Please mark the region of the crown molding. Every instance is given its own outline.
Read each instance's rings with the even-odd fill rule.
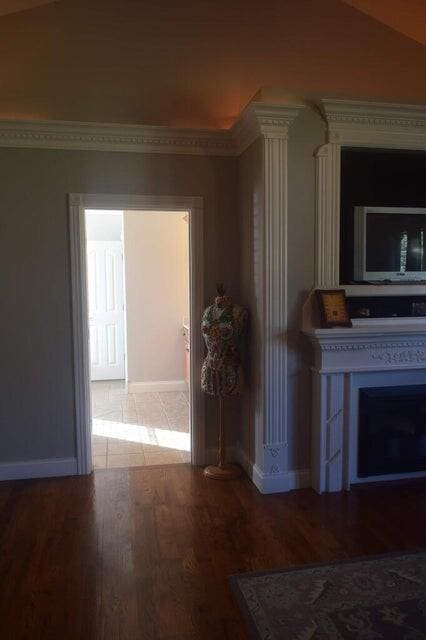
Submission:
[[[236,154],[235,145],[228,130],[176,129],[164,127],[61,121],[40,121],[0,120],[0,147],[100,151],[200,155],[225,156],[232,156]]]
[[[0,147],[125,152],[222,156],[238,156],[259,136],[287,139],[289,126],[304,107],[304,105],[269,105],[261,103],[250,103],[231,130],[179,129],[164,127],[79,122],[69,121],[50,121],[0,120]]]
[[[65,121],[53,121],[0,120],[0,147],[150,153],[220,156],[238,156],[259,137],[287,139],[290,126],[306,104],[268,104],[260,102],[251,102],[244,110],[231,130],[187,129],[151,126]],[[322,111],[328,126],[329,142],[360,146],[381,146],[397,148],[426,148],[426,107],[422,106],[326,99],[321,101]]]
[[[394,148],[426,148],[426,107],[421,105],[412,105],[389,103],[351,101],[332,99],[326,99],[321,101],[322,110],[328,126],[329,142],[349,145],[364,146],[371,146],[375,145]]]
[[[243,111],[240,117],[231,130],[231,134],[238,155],[244,152],[258,137],[287,139],[290,126],[300,112],[306,106],[301,104],[291,105],[268,104],[257,102],[251,102]]]

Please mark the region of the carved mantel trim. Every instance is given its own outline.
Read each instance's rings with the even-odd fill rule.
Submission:
[[[426,361],[426,322],[404,325],[367,325],[358,327],[335,329],[312,329],[305,332],[314,347],[315,356],[314,371],[333,372],[359,370],[371,371],[388,370],[390,365],[400,368],[424,368]]]

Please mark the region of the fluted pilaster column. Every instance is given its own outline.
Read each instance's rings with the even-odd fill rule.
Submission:
[[[329,143],[320,147],[316,153],[316,238],[315,283],[317,287],[334,287],[339,285],[340,237],[340,145],[336,143]]]
[[[255,407],[255,457],[252,477],[261,492],[284,491],[288,488],[287,473],[287,311],[288,176],[288,134],[290,125],[304,106],[267,105],[253,102],[243,115],[240,129],[242,141],[239,145],[244,147],[260,136],[262,145],[263,200],[254,212],[254,266],[257,320],[259,342],[259,376]]]

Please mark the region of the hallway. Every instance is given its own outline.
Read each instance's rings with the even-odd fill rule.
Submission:
[[[91,382],[92,422],[92,442],[93,464],[95,469],[172,464],[190,462],[189,400],[187,392],[167,392],[130,394],[126,391],[124,380]]]

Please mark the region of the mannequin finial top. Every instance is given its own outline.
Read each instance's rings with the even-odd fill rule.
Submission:
[[[215,303],[219,308],[223,308],[228,307],[232,305],[232,301],[230,297],[226,295],[224,286],[222,283],[218,283],[216,286],[217,295],[215,299]]]
[[[224,296],[225,294],[225,288],[223,284],[224,283],[217,283],[216,286],[217,295],[220,297]]]

